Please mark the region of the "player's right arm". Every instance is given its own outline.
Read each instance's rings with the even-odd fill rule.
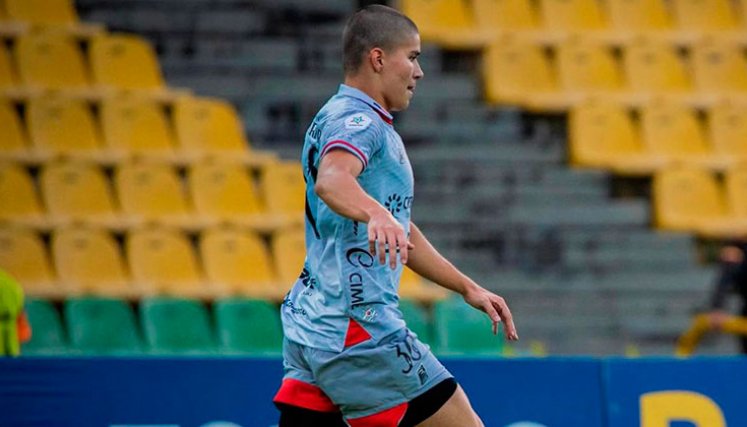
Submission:
[[[363,165],[359,158],[345,150],[335,149],[326,153],[320,161],[314,190],[318,197],[337,214],[352,220],[367,223],[369,248],[371,255],[377,254],[381,264],[386,263],[386,253],[387,247],[398,249],[402,263],[406,263],[408,255],[408,243],[406,234],[402,225],[392,216],[390,212],[364,191],[357,180],[363,169]],[[393,270],[396,266],[397,256],[390,256],[390,266]]]

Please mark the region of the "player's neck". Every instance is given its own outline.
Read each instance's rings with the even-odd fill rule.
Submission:
[[[344,82],[345,85],[355,88],[363,92],[369,96],[387,111],[390,111],[382,92],[373,80],[364,78],[359,75],[354,76],[346,76]]]

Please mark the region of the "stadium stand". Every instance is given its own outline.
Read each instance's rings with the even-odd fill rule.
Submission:
[[[450,298],[436,303],[434,308],[435,330],[437,346],[436,351],[440,354],[464,354],[488,356],[500,356],[504,345],[502,334],[493,335],[490,326],[490,320],[481,313],[464,304],[460,298]]]
[[[176,298],[155,297],[142,299],[139,305],[139,317],[143,330],[147,351],[156,354],[209,354],[214,353],[216,346],[208,312],[205,306],[197,300]]]
[[[31,340],[23,344],[22,350],[23,354],[40,355],[65,354],[68,350],[67,340],[59,312],[50,301],[41,299],[30,299],[25,302],[25,308],[32,331],[32,335]]]
[[[85,354],[94,355],[116,355],[139,354],[142,350],[142,343],[139,334],[135,316],[131,308],[125,300],[91,297],[80,297],[78,298],[69,298],[65,301],[64,308],[65,327],[69,338],[70,347]]]
[[[219,346],[222,351],[233,353],[259,355],[279,355],[282,343],[282,330],[277,310],[275,306],[264,300],[240,299],[222,299],[215,302],[213,306],[213,310]]]

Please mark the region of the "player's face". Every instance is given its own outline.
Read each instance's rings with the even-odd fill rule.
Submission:
[[[399,111],[407,108],[414,93],[416,87],[416,83],[424,74],[418,62],[418,57],[420,53],[420,40],[419,35],[415,33],[406,38],[404,43],[386,53],[386,60],[382,76],[384,80],[384,98],[387,108],[392,111]]]

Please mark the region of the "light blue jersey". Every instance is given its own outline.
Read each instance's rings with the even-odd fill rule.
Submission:
[[[405,327],[398,305],[398,286],[403,266],[398,262],[395,271],[388,264],[380,264],[377,257],[369,252],[367,225],[337,215],[314,193],[314,186],[320,159],[333,149],[345,150],[357,157],[364,167],[357,180],[365,192],[389,210],[409,235],[411,206],[413,199],[413,174],[402,140],[392,126],[392,116],[364,92],[342,84],[339,90],[317,114],[307,132],[302,153],[302,161],[306,183],[306,259],[302,273],[284,300],[281,311],[285,337],[293,342],[322,350],[340,352],[346,347],[371,339],[375,342]]]

